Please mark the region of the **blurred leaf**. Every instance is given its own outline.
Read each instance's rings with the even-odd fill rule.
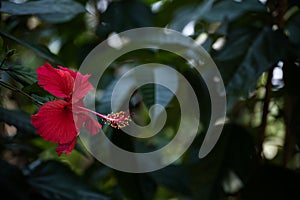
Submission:
[[[59,162],[53,161],[47,161],[42,163],[33,169],[31,171],[27,178],[29,184],[45,197],[49,199],[71,199],[69,200],[78,199],[94,199],[105,200],[110,199],[94,189],[86,183],[85,183],[83,179],[70,170],[70,168],[63,164]]]
[[[291,134],[291,140],[299,145],[300,145],[300,116],[299,114],[300,110],[300,106],[299,102],[300,98],[300,92],[299,88],[300,82],[299,76],[300,78],[300,69],[299,67],[294,60],[288,60],[290,61],[285,61],[283,66],[284,74],[283,76],[285,87],[284,93],[287,104],[285,105],[285,109],[286,123],[290,125],[288,127],[287,125],[288,133],[289,134]]]
[[[111,81],[104,92],[104,93],[99,102],[99,104],[96,109],[98,112],[107,114],[112,112],[111,105],[111,103],[112,93],[116,84],[118,80],[116,79],[112,81]],[[123,94],[119,94],[119,96],[125,95]],[[126,92],[125,90],[124,93]]]
[[[173,73],[170,71],[164,71],[164,68],[160,67],[152,66],[154,68],[147,68],[147,71],[143,70],[142,73],[136,72],[135,77],[137,83],[139,83],[143,81],[148,82],[154,84],[148,84],[141,87],[139,89],[143,97],[143,100],[149,109],[152,105],[157,104],[162,105],[160,106],[166,107],[172,99],[174,96],[173,92],[169,89],[157,83],[161,82],[160,81],[164,83],[170,85],[168,86],[172,85],[173,89],[177,90],[179,82],[178,80],[178,76],[175,72]]]
[[[252,14],[256,12],[266,12],[267,10],[265,6],[257,0],[246,0],[240,1],[228,0],[224,0],[222,1],[217,2],[219,3],[214,4],[211,10],[203,15],[203,18],[209,21],[213,22],[217,21],[221,21],[225,18],[227,18],[227,20],[231,21],[238,18],[239,17],[246,14]]]
[[[14,65],[7,68],[6,72],[13,78],[24,86],[28,86],[32,84],[37,81],[37,77],[35,72],[33,69],[26,67],[18,65]]]
[[[265,28],[253,37],[253,34],[253,32],[249,32],[250,36],[242,36],[245,38],[249,38],[254,37],[251,43],[243,43],[238,51],[245,50],[244,55],[237,59],[243,58],[239,61],[236,60],[229,69],[235,68],[233,73],[229,75],[230,79],[228,81],[226,86],[226,90],[228,98],[228,110],[232,109],[239,97],[243,96],[247,96],[255,87],[257,81],[261,74],[267,70],[279,61],[285,58],[287,49],[286,46],[286,38],[281,31],[274,31],[270,28]],[[229,51],[232,51],[235,56],[240,56],[241,53],[235,53],[238,44],[233,44],[229,42],[225,44],[225,48],[221,50],[222,59],[226,59],[225,56],[229,54]],[[237,43],[239,43],[241,39],[237,39]],[[224,68],[222,72],[226,72]],[[222,68],[222,61],[220,65]],[[231,57],[229,55],[229,60]]]
[[[0,10],[0,12],[2,12],[14,15],[37,15],[43,20],[47,22],[54,23],[59,23],[67,21],[71,19],[76,15],[80,13],[85,12],[85,10],[83,6],[75,1],[71,0],[44,0],[42,1],[35,1],[27,2],[19,4],[10,2],[3,2],[2,7]]]
[[[226,125],[218,142],[212,151],[205,157],[199,160],[198,156],[198,145],[191,148],[197,148],[195,151],[191,151],[193,156],[197,157],[198,161],[190,166],[190,175],[192,182],[191,186],[196,199],[206,200],[223,199],[224,197],[224,193],[223,182],[230,172],[236,174],[237,178],[242,182],[238,189],[242,186],[242,184],[248,180],[255,160],[255,150],[253,141],[248,132],[244,129],[236,125]]]
[[[92,185],[100,187],[102,185],[100,184],[105,184],[105,182],[109,176],[111,173],[112,175],[112,169],[102,165],[100,163],[96,162],[90,166],[90,167],[85,170],[83,177],[91,183]]]
[[[155,171],[148,174],[158,183],[172,190],[177,193],[180,193],[184,195],[191,195],[190,182],[190,178],[187,169],[180,165],[170,165],[157,171]]]
[[[100,17],[100,23],[97,29],[97,34],[101,36],[106,36],[112,32],[120,32],[131,29],[141,27],[152,26],[152,22],[153,18],[150,8],[142,2],[137,0],[129,0],[125,1],[114,1],[110,3],[107,9]]]
[[[206,0],[194,5],[190,5],[183,7],[176,12],[175,16],[170,25],[170,27],[181,32],[188,23],[193,21],[198,22],[202,20],[213,22],[224,22],[225,18],[228,21],[232,21],[242,16],[250,13],[252,14],[256,12],[266,12],[265,6],[258,1],[248,0],[240,1],[228,0],[218,1],[210,0]]]
[[[300,44],[300,36],[299,38],[300,32],[300,13],[297,13],[289,19],[286,25],[287,33],[288,36],[291,42],[295,44]]]
[[[41,97],[51,95],[51,94],[39,86],[37,82],[36,82],[32,84],[27,86],[22,89],[25,93],[30,94],[35,94],[41,96]]]
[[[193,21],[197,21],[201,19],[204,15],[210,11],[214,2],[214,0],[205,0],[205,1],[198,5],[190,5],[180,9],[180,10],[176,12],[175,16],[170,25],[170,28],[174,29],[178,31],[182,31],[185,26],[190,22]]]
[[[224,47],[219,51],[217,53],[214,57],[215,59],[219,61],[230,60],[236,58],[245,54],[252,44],[255,38],[259,33],[260,29],[252,26],[245,26],[247,27],[236,28],[231,31],[226,38],[226,42]]]
[[[203,1],[201,0],[188,0],[184,1],[180,0],[174,0],[172,1],[161,1],[162,5],[159,8],[158,12],[154,14],[155,20],[154,22],[156,26],[160,27],[164,27],[171,23],[172,22],[174,17],[176,17],[176,13],[188,6],[191,5],[196,6],[194,5]]]
[[[3,45],[3,40],[1,36],[0,37],[0,49],[2,49]]]
[[[0,194],[5,195],[5,199],[11,199],[26,200],[33,199],[29,197],[29,195],[28,184],[26,183],[25,178],[22,173],[17,167],[10,164],[4,161],[0,160],[0,169],[1,167],[0,174]]]
[[[88,155],[84,148],[80,145],[81,144],[76,143],[75,148],[79,153],[87,158],[88,158]]]
[[[115,176],[121,189],[128,199],[133,200],[151,200],[154,198],[157,186],[155,181],[152,178],[152,177],[147,174],[137,173],[130,173],[118,171],[114,171]],[[119,129],[114,129],[113,132],[111,141],[116,145],[121,148],[131,152],[135,152],[135,148],[133,138],[128,135],[121,130]],[[133,159],[131,162],[135,162]]]
[[[161,0],[141,0],[144,2],[148,4],[148,5],[152,5],[152,4],[157,2]]]
[[[38,47],[34,45],[28,43],[17,38],[13,36],[1,29],[0,30],[0,35],[4,35],[3,36],[8,38],[24,46],[31,50],[39,56],[47,60],[47,61],[59,64],[62,62],[60,60],[46,48],[44,47]]]
[[[299,197],[299,189],[300,185],[298,180],[300,179],[299,173],[296,172],[289,169],[278,166],[266,165],[260,167],[254,171],[253,175],[242,191],[242,196],[241,194],[242,199],[249,200],[247,199],[264,200],[269,199],[276,200],[280,200],[289,198],[293,199]]]
[[[227,0],[219,1],[217,4],[215,0],[206,0],[201,3],[202,4],[190,5],[182,8],[175,13],[175,17],[171,23],[170,27],[176,30],[181,31],[189,22],[194,21],[198,21],[203,19],[212,22],[221,22],[226,18],[229,22],[241,16],[250,12],[262,12],[267,10],[259,1],[247,0],[241,1]]]
[[[18,130],[19,131],[25,134],[34,135],[35,135],[35,128],[30,123],[31,120],[30,115],[22,111],[18,110],[10,110],[0,107],[0,121],[7,123],[7,124],[15,126]]]
[[[133,200],[142,200],[140,199],[147,200],[151,200],[154,198],[156,190],[156,184],[154,180],[147,174],[130,173],[115,171],[115,175],[117,179],[119,185],[124,193],[128,199]]]
[[[143,81],[151,83],[157,83],[163,79],[162,83],[163,82],[173,86],[171,87],[176,91],[178,84],[178,77],[176,73],[173,73],[164,71],[164,68],[156,66],[152,66],[146,69],[142,72],[138,70],[134,71],[134,73],[125,78],[122,78],[122,85],[118,85],[117,91],[118,95],[117,106],[115,103],[113,106],[115,110],[121,109],[127,96],[133,88],[137,88],[137,85]],[[141,92],[143,100],[147,106],[148,110],[153,104],[158,104],[164,107],[167,106],[174,96],[173,92],[161,85],[157,84],[147,84],[137,89]],[[115,92],[115,87],[118,81],[116,78],[106,89],[103,96],[100,101],[100,104],[97,108],[97,110],[106,113],[110,113],[112,93]],[[156,117],[160,113],[154,113]]]
[[[24,87],[23,86],[22,91],[31,96],[38,101],[42,103],[45,103],[49,101],[55,100],[56,98],[55,96],[51,94],[47,91],[42,88],[37,82],[36,82],[32,84]],[[38,108],[40,105],[41,104],[37,104]]]

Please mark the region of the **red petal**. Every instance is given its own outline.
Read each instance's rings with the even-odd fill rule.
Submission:
[[[90,116],[88,112],[84,111],[82,111],[82,109],[77,108],[80,107],[85,107],[82,99],[75,104],[73,104],[73,113],[77,113],[78,114],[74,115],[74,120],[77,128],[80,127],[82,127],[82,124],[85,123],[85,129],[89,131],[90,131],[91,134],[94,135],[100,132],[100,130],[102,127],[102,125],[96,120],[91,116]]]
[[[80,74],[80,75],[76,77],[75,82],[74,90],[72,98],[73,102],[83,98],[86,96],[89,91],[94,89],[90,82],[88,80],[90,76],[91,75],[84,75],[84,76]]]
[[[73,95],[73,102],[75,102],[83,98],[87,95],[88,91],[92,90],[94,89],[90,82],[88,80],[90,76],[91,75],[83,75],[79,72],[75,72],[67,68],[61,67],[63,66],[58,66],[58,68],[66,72],[67,72],[74,78],[75,82],[74,90]]]
[[[56,151],[59,157],[62,153],[68,154],[71,153],[74,148],[76,144],[76,136],[72,141],[68,143],[60,144],[56,147]]]
[[[54,95],[60,98],[68,98],[72,94],[74,83],[74,79],[70,74],[69,72],[53,68],[49,63],[45,63],[45,65],[44,66],[40,66],[36,71],[38,76],[38,84],[44,89]]]
[[[74,123],[73,116],[72,112],[70,108],[70,103],[63,100],[57,100],[51,101],[46,103],[38,109],[38,113],[32,116],[32,123],[36,129],[38,134],[46,140],[62,144],[71,142],[78,134]],[[78,127],[79,129],[82,127]]]
[[[92,117],[87,114],[85,124],[85,129],[89,131],[90,131],[91,134],[94,135],[98,133],[99,133],[99,132],[102,127],[102,125]]]

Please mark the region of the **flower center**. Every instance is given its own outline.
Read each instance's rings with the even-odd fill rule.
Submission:
[[[131,121],[130,116],[129,110],[125,112],[124,111],[116,112],[118,113],[113,113],[106,115],[101,114],[91,110],[81,106],[78,106],[77,104],[76,109],[77,109],[91,113],[99,117],[106,122],[111,126],[114,128],[116,128],[120,129],[125,127],[130,124],[128,123]]]

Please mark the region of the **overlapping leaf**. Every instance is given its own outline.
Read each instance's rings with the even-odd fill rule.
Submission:
[[[85,12],[85,10],[83,6],[75,1],[71,0],[44,0],[42,1],[33,1],[27,2],[20,4],[9,2],[4,1],[0,10],[0,12],[2,12],[14,15],[36,15],[38,16],[45,21],[52,23],[58,23],[68,21],[78,14],[84,12]]]

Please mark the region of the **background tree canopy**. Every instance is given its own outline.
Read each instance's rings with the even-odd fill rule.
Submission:
[[[16,0],[9,1],[1,0],[0,7],[0,143],[0,187],[1,195],[7,199],[128,199],[132,200],[171,199],[199,199],[203,200],[224,199],[255,199],[299,199],[300,137],[300,2],[296,0],[101,0],[40,0],[36,1]],[[201,117],[201,128],[194,142],[183,156],[170,166],[154,172],[141,174],[126,173],[114,170],[101,164],[90,155],[79,141],[71,154],[58,157],[55,151],[55,144],[45,141],[35,133],[35,129],[30,123],[30,115],[36,112],[37,106],[33,99],[43,102],[52,100],[53,96],[41,89],[37,83],[35,69],[46,62],[74,69],[78,69],[83,60],[95,46],[112,34],[135,28],[151,26],[174,29],[194,39],[208,51],[218,67],[225,83],[228,103],[228,120],[217,144],[210,154],[203,159],[199,159],[197,154],[204,138],[210,115],[210,103],[205,85],[200,76],[193,72],[184,60],[170,52],[147,50],[134,51],[124,55],[114,62],[105,73],[98,86],[97,111],[110,114],[109,99],[121,70],[150,62],[163,63],[173,67],[187,78],[200,99]],[[155,103],[161,103],[166,109],[169,117],[165,126],[158,135],[148,140],[136,139],[127,135],[120,130],[105,127],[105,132],[115,144],[124,149],[132,151],[146,151],[161,148],[173,138],[178,123],[178,103],[173,94],[160,87],[146,85],[138,89],[132,99],[131,108],[136,114],[132,119],[141,124],[149,123],[148,108]]]

